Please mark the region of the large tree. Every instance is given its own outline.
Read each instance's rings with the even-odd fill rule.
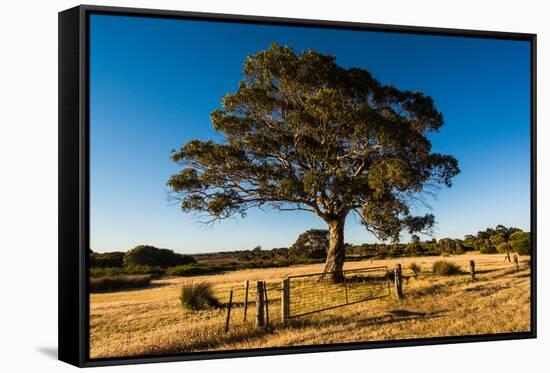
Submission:
[[[434,215],[413,216],[410,206],[426,192],[432,193],[440,185],[450,187],[452,179],[459,171],[456,158],[432,152],[428,133],[437,132],[443,123],[442,115],[435,107],[432,98],[420,92],[401,91],[390,85],[381,84],[364,68],[344,68],[335,64],[335,57],[312,50],[296,53],[289,47],[273,44],[268,49],[249,56],[244,63],[244,77],[235,93],[227,93],[222,99],[222,108],[212,111],[211,116],[214,127],[224,138],[221,142],[192,140],[171,154],[171,158],[183,168],[169,179],[168,185],[180,199],[182,211],[206,213],[210,222],[238,215],[245,216],[247,209],[268,207],[280,211],[306,211],[315,214],[329,226],[329,243],[325,270],[334,281],[341,281],[344,258],[344,222],[350,213],[355,214],[366,228],[380,239],[397,241],[401,231],[406,230],[410,233],[425,231],[434,224]]]

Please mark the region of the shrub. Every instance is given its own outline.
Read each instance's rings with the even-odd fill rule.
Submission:
[[[90,277],[95,278],[107,276],[134,275],[150,275],[153,277],[157,277],[161,276],[165,274],[165,270],[160,267],[138,266],[130,266],[121,268],[115,267],[90,267]]]
[[[160,249],[153,246],[145,245],[140,245],[129,251],[124,256],[124,266],[146,266],[155,267],[157,266],[163,268],[194,263],[197,261],[191,256],[175,253],[174,251],[167,249]]]
[[[442,260],[440,260],[433,263],[432,270],[435,275],[447,276],[461,273],[460,267],[451,262],[449,262]]]
[[[507,242],[503,242],[499,244],[498,244],[496,248],[499,253],[505,253],[511,251],[512,249],[511,245]]]
[[[192,283],[183,286],[181,292],[180,299],[182,307],[193,310],[200,310],[215,307],[221,307],[220,303],[214,295],[213,289],[211,284],[207,282],[203,282],[201,283]]]
[[[417,263],[413,262],[409,264],[409,268],[414,274],[416,276],[421,273],[421,268]]]
[[[90,278],[89,284],[90,292],[109,292],[139,288],[145,287],[149,285],[152,278],[150,275],[118,275],[114,276],[107,276],[92,278]]]
[[[172,267],[167,269],[165,273],[168,276],[189,276],[206,275],[220,273],[229,270],[235,269],[236,268],[225,265],[218,265],[198,264],[193,265],[185,265]]]
[[[531,244],[530,237],[525,237],[520,239],[512,241],[511,245],[514,251],[520,255],[530,255],[531,253]]]
[[[328,230],[318,229],[310,229],[300,235],[294,244],[288,249],[288,253],[291,257],[296,258],[319,259],[325,259],[329,241],[329,235]]]
[[[518,231],[510,235],[511,242],[510,242],[512,249],[520,255],[530,255],[531,251],[531,236],[529,232]]]
[[[497,253],[497,249],[493,246],[489,245],[485,246],[484,246],[480,249],[480,253],[485,254],[493,254]]]
[[[102,268],[115,267],[119,268],[123,266],[124,252],[116,252],[96,253],[92,252],[90,255],[90,267],[98,267]]]

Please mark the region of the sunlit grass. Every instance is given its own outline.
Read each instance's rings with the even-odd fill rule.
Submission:
[[[392,296],[356,304],[295,319],[283,326],[280,319],[280,282],[288,276],[322,271],[323,264],[282,268],[246,270],[205,277],[160,279],[153,281],[154,287],[148,289],[91,295],[90,320],[90,335],[91,357],[106,357],[174,353],[190,351],[255,348],[350,342],[467,335],[528,331],[530,327],[530,288],[529,267],[523,264],[519,272],[513,271],[513,263],[504,263],[501,255],[475,255],[449,256],[446,261],[456,263],[466,273],[454,276],[433,276],[432,265],[441,257],[421,257],[345,263],[347,269],[386,265],[391,271],[396,263],[402,264],[404,299],[398,300]],[[223,302],[227,301],[230,287],[234,289],[232,314],[229,334],[224,332],[225,308],[214,308],[198,311],[182,309],[180,299],[182,285],[206,281],[212,284],[216,298]],[[259,332],[254,329],[254,287],[257,280],[267,281],[268,286],[270,329]],[[244,317],[244,280],[249,280],[249,305],[246,323]],[[470,258],[476,261],[477,281],[473,283],[467,273]],[[414,262],[422,269],[415,277],[409,265]]]

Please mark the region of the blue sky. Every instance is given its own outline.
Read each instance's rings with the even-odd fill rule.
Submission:
[[[298,52],[310,48],[336,56],[337,63],[345,67],[364,67],[382,82],[390,83],[401,89],[419,90],[433,97],[437,108],[444,114],[445,124],[438,134],[431,136],[434,151],[456,156],[462,171],[450,189],[442,189],[435,199],[427,199],[436,220],[435,237],[461,237],[487,227],[502,224],[529,230],[530,221],[529,124],[530,63],[528,42],[374,32],[306,28],[99,15],[92,15],[90,22],[90,104],[91,248],[95,251],[125,250],[140,244],[150,244],[186,253],[247,249],[260,245],[265,248],[290,246],[300,233],[311,228],[324,228],[324,223],[312,214],[295,212],[274,213],[252,210],[245,219],[229,220],[208,228],[198,223],[196,216],[182,213],[179,207],[168,203],[166,181],[179,168],[169,160],[171,150],[194,138],[220,140],[221,136],[214,131],[209,114],[220,105],[220,98],[228,92],[234,91],[242,77],[242,65],[247,55],[266,48],[273,42],[291,46]],[[350,216],[346,223],[346,242],[357,243],[377,241]]]

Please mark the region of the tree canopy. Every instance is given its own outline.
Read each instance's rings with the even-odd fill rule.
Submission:
[[[411,211],[411,205],[417,201],[423,192],[433,193],[439,186],[451,186],[453,177],[459,173],[458,162],[451,156],[433,152],[427,133],[438,131],[443,124],[443,116],[435,107],[433,99],[420,92],[401,90],[378,81],[364,68],[344,68],[336,64],[335,58],[310,49],[297,54],[291,47],[274,44],[268,48],[248,57],[244,64],[244,77],[235,92],[226,94],[222,99],[222,107],[213,111],[211,117],[215,130],[223,136],[223,142],[192,140],[171,154],[171,159],[183,168],[169,178],[168,185],[180,199],[182,211],[205,213],[210,222],[238,215],[245,216],[248,209],[269,207],[281,211],[293,210],[308,211],[317,215],[329,225],[334,252],[343,252],[343,223],[350,212],[355,214],[366,228],[382,240],[398,240],[401,231],[418,232],[428,229],[434,224],[434,215],[415,216]]]
[[[328,230],[320,229],[310,229],[300,235],[293,245],[289,249],[288,254],[293,257],[300,257],[312,259],[319,259],[326,258],[329,241],[329,234]]]
[[[168,249],[162,249],[148,245],[138,245],[124,254],[123,261],[124,266],[156,266],[165,268],[166,267],[195,263],[196,261],[192,256],[180,254]]]

